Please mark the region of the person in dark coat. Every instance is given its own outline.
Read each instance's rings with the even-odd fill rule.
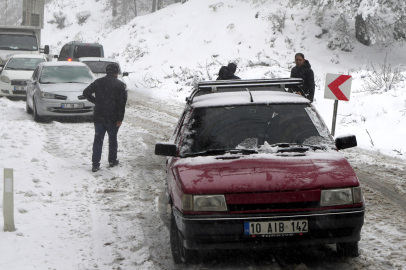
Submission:
[[[117,79],[119,71],[119,66],[116,64],[109,64],[106,68],[107,75],[94,81],[83,92],[83,96],[89,101],[95,104],[93,114],[93,118],[95,129],[95,134],[93,146],[92,165],[92,171],[96,172],[100,169],[100,165],[103,143],[106,132],[108,133],[109,141],[109,149],[108,160],[110,167],[118,166],[117,153],[118,144],[117,139],[117,134],[123,120],[125,112],[125,107],[127,100],[126,85],[121,81]]]
[[[222,66],[219,71],[219,75],[216,80],[233,80],[240,79],[239,77],[235,76],[233,71],[227,66]]]
[[[303,87],[299,88],[291,89],[295,92],[304,96],[310,100],[312,102],[313,102],[315,91],[314,73],[308,60],[305,59],[303,54],[298,52],[295,56],[295,60],[296,66],[292,68],[290,77],[293,78],[302,78],[304,82]]]
[[[235,77],[236,68],[237,70],[237,65],[235,63],[231,62],[232,63],[229,63],[227,67],[231,70],[234,75],[234,79],[240,79],[240,77],[236,76]]]

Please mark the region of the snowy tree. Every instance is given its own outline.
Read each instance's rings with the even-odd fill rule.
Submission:
[[[406,32],[406,2],[403,0],[290,0],[290,5],[301,4],[305,6],[309,6],[315,14],[322,18],[326,11],[331,10],[337,10],[342,14],[344,14],[355,20],[356,39],[364,45],[371,45],[380,41],[385,43],[389,42],[393,39],[400,40],[405,40]]]

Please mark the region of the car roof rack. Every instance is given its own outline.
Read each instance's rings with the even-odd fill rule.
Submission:
[[[303,85],[303,79],[299,78],[276,78],[272,79],[265,79],[243,80],[230,80],[208,81],[202,81],[198,82],[191,94],[186,100],[188,104],[192,104],[194,97],[207,94],[224,92],[253,91],[285,91],[285,88],[295,87],[299,87]]]

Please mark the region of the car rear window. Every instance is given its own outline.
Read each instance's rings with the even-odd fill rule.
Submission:
[[[9,60],[5,69],[8,70],[26,70],[33,71],[39,63],[44,62],[46,61],[42,58],[13,58]]]
[[[265,105],[252,105],[221,107],[195,108],[191,117],[189,123],[186,127],[182,143],[181,154],[193,153],[215,149],[256,149],[265,142],[270,144],[283,143],[288,143],[305,144],[310,141],[312,144],[325,143],[328,138],[323,137],[318,130],[306,109],[310,106],[306,104],[275,104]]]
[[[107,65],[111,64],[115,64],[115,62],[111,62],[95,61],[85,61],[87,62],[82,62],[84,63],[90,68],[93,73],[106,73],[106,69]],[[119,74],[121,74],[121,72],[119,69]]]
[[[99,46],[93,46],[79,45],[75,45],[73,54],[73,58],[88,57],[102,57],[101,52],[101,47]]]
[[[74,82],[83,83],[88,83],[93,82],[94,78],[89,69],[85,66],[53,66],[51,67],[44,67],[41,73],[40,79],[40,83],[46,84],[47,83],[76,83]]]

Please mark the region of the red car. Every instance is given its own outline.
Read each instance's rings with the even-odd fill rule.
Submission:
[[[306,98],[285,90],[301,86],[301,79],[271,79],[267,80],[248,80],[201,82],[187,100],[186,106],[169,143],[156,143],[155,154],[167,156],[167,185],[172,209],[170,235],[172,254],[175,263],[193,262],[197,259],[200,250],[227,249],[265,248],[336,243],[339,256],[358,257],[358,243],[364,221],[365,206],[359,181],[351,166],[338,150],[356,146],[356,136],[339,137],[334,140],[314,106]]]

